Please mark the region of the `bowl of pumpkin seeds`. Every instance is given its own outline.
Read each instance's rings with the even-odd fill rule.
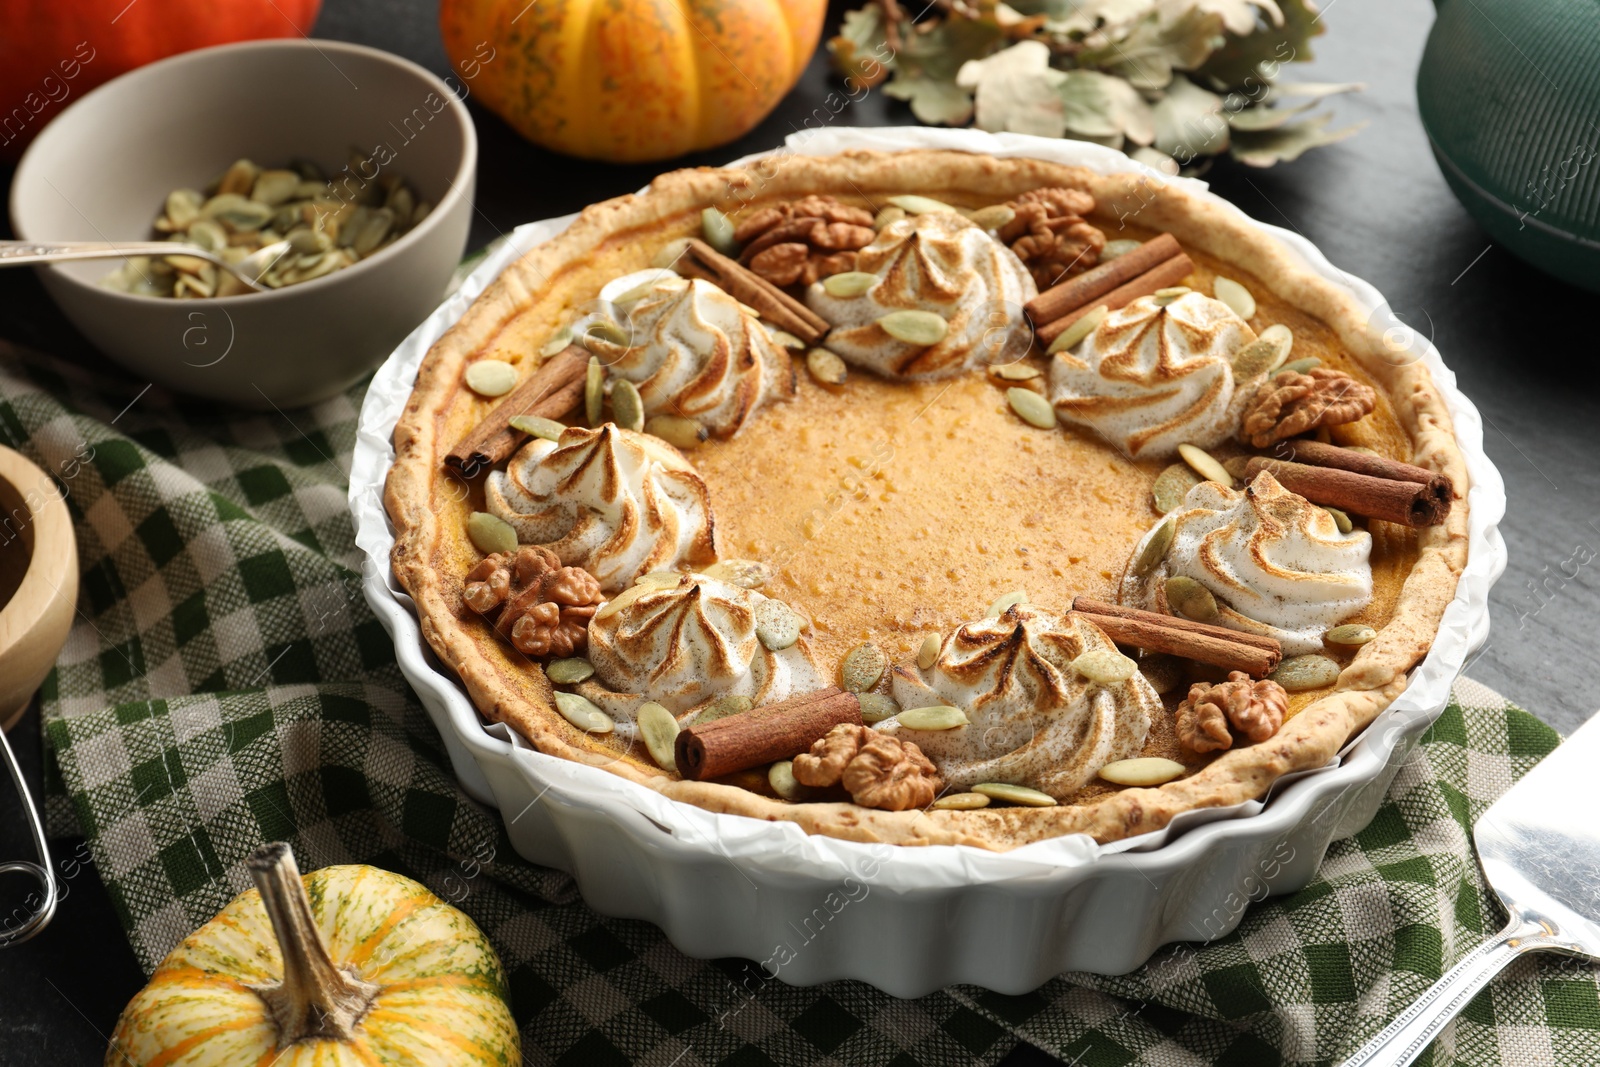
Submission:
[[[125,74],[77,100],[42,131],[17,166],[10,206],[13,229],[21,240],[171,242],[175,252],[63,263],[37,268],[47,291],[86,338],[140,380],[192,395],[254,408],[291,408],[334,396],[360,379],[437,306],[465,249],[471,222],[477,148],[472,121],[459,96],[424,68],[379,50],[334,42],[298,39],[249,42],[184,53]]]

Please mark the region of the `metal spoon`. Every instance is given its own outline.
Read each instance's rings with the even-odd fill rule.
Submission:
[[[127,258],[133,256],[185,255],[203,259],[230,273],[257,293],[268,289],[259,279],[290,247],[289,240],[280,240],[264,246],[237,263],[228,263],[215,253],[198,246],[169,241],[95,242],[45,242],[0,240],[0,267],[92,259]]]

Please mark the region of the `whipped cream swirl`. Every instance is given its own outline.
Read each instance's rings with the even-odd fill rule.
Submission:
[[[925,671],[914,662],[893,667],[893,695],[904,710],[937,704],[960,707],[971,724],[946,731],[908,730],[892,717],[876,727],[916,743],[938,768],[951,789],[959,791],[984,782],[1022,784],[1064,800],[1087,784],[1105,763],[1140,755],[1154,715],[1162,710],[1161,700],[1149,682],[1137,671],[1125,682],[1104,686],[1079,675],[1070,665],[1080,653],[1100,649],[1116,652],[1116,645],[1092,622],[1074,613],[1060,617],[1020,604],[994,618],[964,624],[946,638],[934,664]]]
[[[1231,360],[1240,347],[1256,339],[1251,327],[1223,302],[1192,291],[1163,306],[1152,296],[1142,297],[1113,312],[1074,350],[1059,352],[1049,369],[1049,397],[1061,420],[1091,429],[1132,458],[1170,455],[1182,442],[1209,448],[1233,435],[1263,373],[1246,382],[1235,381]]]
[[[709,494],[705,483],[684,456],[660,439],[607,423],[595,429],[568,427],[557,442],[534,438],[514,455],[504,471],[492,471],[484,484],[487,509],[513,526],[521,543],[547,546],[567,565],[581,566],[594,575],[607,593],[625,589],[642,573],[684,565],[709,565],[717,556]]]
[[[717,437],[733,436],[762,404],[794,397],[796,376],[788,352],[778,345],[758,319],[745,312],[734,298],[707,280],[687,280],[659,270],[654,280],[616,298],[631,344],[603,356],[611,375],[632,381],[638,388],[646,415],[667,414],[695,418]]]
[[[761,643],[756,634],[756,608],[769,598],[758,592],[698,574],[686,574],[675,584],[642,583],[631,587],[603,606],[589,622],[587,654],[595,669],[595,677],[579,685],[579,692],[612,713],[630,717],[642,701],[657,701],[679,717],[719,697],[748,696],[757,707],[828,686],[813,658],[805,633],[791,646],[775,652]]]
[[[807,304],[833,326],[825,345],[847,361],[887,377],[917,380],[947,377],[987,363],[1009,362],[1026,354],[1028,331],[1022,307],[1037,291],[1029,272],[1009,248],[963,216],[939,211],[902,219],[886,226],[872,243],[858,252],[856,271],[878,275],[878,281],[856,297],[835,297],[819,281],[808,288]],[[948,323],[945,338],[930,346],[914,345],[890,336],[877,323],[885,314],[901,310],[920,310],[936,313]]]
[[[1176,524],[1173,542],[1162,561],[1144,578],[1125,574],[1120,593],[1122,603],[1170,614],[1164,591],[1166,577],[1182,574],[1203,584],[1217,600],[1222,626],[1280,640],[1285,656],[1321,651],[1325,632],[1364,608],[1372,600],[1371,535],[1363,529],[1341,534],[1330,513],[1282,487],[1270,473],[1260,472],[1243,492],[1210,481],[1194,486],[1169,518]],[[1160,523],[1135,547],[1135,558]]]

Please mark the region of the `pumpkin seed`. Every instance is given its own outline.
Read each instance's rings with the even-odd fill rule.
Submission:
[[[1159,514],[1167,514],[1181,506],[1188,491],[1203,480],[1185,463],[1178,463],[1169,466],[1158,476],[1152,486],[1152,496],[1155,508]]]
[[[768,771],[768,784],[781,799],[791,802],[799,802],[809,796],[809,789],[797,781],[793,773],[793,761],[786,760],[773,763]]]
[[[572,329],[570,325],[561,328],[554,332],[539,350],[540,356],[547,359],[561,352],[572,344]]]
[[[897,222],[908,216],[906,210],[896,205],[889,205],[879,210],[874,218],[873,225],[874,229],[881,230],[892,223]]]
[[[618,426],[633,431],[643,431],[645,416],[642,398],[633,382],[626,379],[617,379],[613,384],[610,398],[613,417]]]
[[[473,512],[467,520],[466,528],[469,539],[477,549],[487,555],[497,553],[511,553],[517,550],[518,542],[515,530],[509,523],[495,515],[485,512]]]
[[[1340,509],[1329,506],[1324,506],[1324,510],[1333,518],[1339,533],[1348,534],[1354,530],[1353,523],[1348,514]]]
[[[1282,364],[1289,350],[1289,343],[1282,340],[1281,336],[1277,338],[1270,338],[1265,335],[1241,347],[1234,355],[1232,361],[1232,374],[1237,381],[1244,381],[1272,371]]]
[[[799,638],[801,623],[799,616],[779,600],[767,599],[757,605],[754,614],[756,636],[763,646],[771,651],[781,651],[794,645]]]
[[[694,720],[696,725],[703,724],[733,715],[746,713],[754,708],[754,702],[751,697],[743,695],[729,695],[714,700],[699,711]]]
[[[1015,209],[1006,204],[989,205],[975,211],[969,216],[972,222],[980,228],[985,230],[992,231],[1000,229],[1011,223],[1016,217]]]
[[[1130,239],[1120,239],[1107,242],[1101,251],[1098,262],[1107,262],[1137,249],[1143,242]]]
[[[1177,450],[1181,458],[1198,474],[1205,480],[1214,481],[1231,488],[1233,480],[1224,466],[1203,449],[1188,443],[1178,445]]]
[[[706,207],[701,214],[702,234],[706,243],[723,255],[733,255],[737,253],[738,247],[735,237],[735,227],[723,212],[713,207]]]
[[[1073,659],[1070,665],[1078,674],[1099,685],[1106,686],[1121,684],[1131,678],[1138,668],[1134,660],[1112,649],[1095,649],[1083,653]]]
[[[931,805],[934,809],[959,811],[980,809],[988,806],[991,802],[989,797],[978,793],[967,792],[944,795],[938,798]]]
[[[1268,677],[1290,692],[1299,692],[1331,686],[1337,681],[1340,671],[1339,663],[1328,657],[1316,654],[1307,654],[1284,659]]]
[[[1286,325],[1279,323],[1267,327],[1259,333],[1258,340],[1269,340],[1275,345],[1281,346],[1286,357],[1293,347],[1294,336],[1292,330]]]
[[[177,189],[168,194],[165,203],[165,217],[175,230],[183,230],[200,217],[200,211],[205,199],[202,193],[192,189]]]
[[[804,350],[807,346],[803,340],[788,332],[772,326],[768,323],[767,328],[769,334],[775,343],[786,349],[793,351]]]
[[[561,714],[574,726],[584,732],[594,734],[605,734],[613,732],[615,724],[612,719],[586,698],[578,694],[557,690],[554,694],[556,705]]]
[[[1175,519],[1168,519],[1155,529],[1145,541],[1132,567],[1132,572],[1135,577],[1143,577],[1151,573],[1166,555],[1174,540],[1176,529]]]
[[[842,687],[849,691],[859,693],[871,689],[878,684],[888,666],[887,657],[878,647],[870,643],[862,643],[849,651],[842,661],[841,670]]]
[[[844,384],[848,376],[847,366],[840,357],[825,348],[818,347],[808,350],[806,357],[807,370],[815,380],[822,384],[836,387]]]
[[[190,242],[213,252],[219,252],[228,247],[228,237],[224,228],[213,220],[205,219],[198,219],[189,226],[187,235]]]
[[[561,434],[566,428],[564,424],[554,420],[537,416],[525,415],[516,415],[507,420],[511,428],[538,438],[551,441],[559,441]]]
[[[291,251],[298,253],[319,253],[327,251],[333,245],[329,235],[324,231],[314,230],[307,226],[299,226],[288,232],[287,238]]]
[[[1184,575],[1174,575],[1167,578],[1164,585],[1166,598],[1169,607],[1178,614],[1195,621],[1210,623],[1216,620],[1220,613],[1214,597],[1210,590],[1197,580]]]
[[[262,229],[272,218],[274,210],[271,206],[248,200],[242,195],[229,193],[214,197],[201,208],[203,217],[214,219],[236,233],[246,233]]]
[[[1363,645],[1375,639],[1378,632],[1371,626],[1360,624],[1342,624],[1329,630],[1325,636],[1325,640],[1331,644],[1350,647]]]
[[[264,170],[256,178],[250,196],[251,200],[277,207],[290,199],[295,193],[301,182],[300,176],[294,170]]]
[[[1102,779],[1117,785],[1146,787],[1157,786],[1181,777],[1186,771],[1185,765],[1169,759],[1156,757],[1142,757],[1114,761],[1103,766],[1098,773]]]
[[[850,298],[862,295],[874,286],[879,280],[876,274],[860,271],[849,271],[832,275],[822,280],[822,287],[830,295],[840,298]]]
[[[597,319],[587,322],[579,341],[593,352],[597,349],[606,350],[606,346],[628,348],[630,339],[627,333],[619,324],[608,319]]]
[[[576,684],[584,681],[593,676],[595,667],[586,659],[577,657],[555,659],[545,666],[546,675],[552,683],[565,685]]]
[[[585,412],[586,420],[592,426],[599,425],[602,415],[603,389],[605,376],[605,371],[597,356],[591,356],[587,364],[585,384]]]
[[[708,439],[709,433],[705,427],[696,420],[680,416],[668,415],[655,415],[646,420],[644,429],[646,433],[655,436],[680,449],[694,449]]]
[[[702,572],[708,577],[747,589],[759,589],[769,581],[774,573],[772,567],[768,564],[754,561],[737,559],[721,560]]]
[[[256,177],[263,169],[248,159],[239,159],[229,166],[216,183],[216,193],[221,194],[248,194],[253,186]]]
[[[1028,389],[1019,387],[1011,387],[1006,390],[1007,401],[1012,410],[1027,423],[1042,429],[1053,429],[1058,425],[1057,416],[1049,401],[1038,393]]]
[[[383,242],[394,226],[394,215],[388,208],[380,208],[371,209],[360,226],[354,232],[348,245],[361,257],[370,256]]]
[[[918,652],[916,662],[921,670],[930,670],[936,662],[942,649],[942,639],[939,633],[931,633],[926,635]]]
[[[915,194],[905,194],[889,197],[887,201],[890,205],[898,207],[911,215],[917,215],[940,212],[948,212],[955,213],[956,209],[950,205],[935,199]]]
[[[1287,362],[1280,367],[1274,376],[1290,373],[1305,374],[1321,365],[1322,361],[1319,357],[1307,357]]]
[[[1097,329],[1110,313],[1107,305],[1099,305],[1069,325],[1048,347],[1047,354],[1055,354],[1069,350],[1079,344]]]
[[[998,618],[1013,606],[1028,605],[1028,594],[1023,590],[1016,590],[1001,596],[990,604],[986,612],[986,618]]]
[[[465,382],[470,389],[484,397],[499,397],[509,392],[516,386],[517,376],[515,368],[510,364],[501,360],[485,359],[470,364],[465,373]]]
[[[883,721],[899,713],[901,708],[891,698],[871,692],[858,693],[861,715],[863,722],[870,725]]]
[[[1036,366],[1025,361],[1001,365],[991,368],[991,372],[1003,380],[1014,381],[1024,381],[1033,379],[1041,376],[1043,372]]]
[[[658,268],[671,269],[681,260],[688,246],[690,238],[684,237],[672,240],[665,245],[652,257],[651,265]]]
[[[656,702],[645,702],[638,710],[635,721],[641,737],[652,759],[662,768],[671,772],[676,772],[675,755],[675,742],[680,729],[678,722],[668,709]]]
[[[936,705],[901,711],[896,721],[905,729],[928,731],[943,731],[969,725],[969,719],[961,708],[944,705]]]
[[[948,322],[936,313],[920,310],[901,310],[888,313],[877,320],[879,327],[891,337],[908,344],[923,346],[932,346],[943,340],[948,332]]]
[[[1152,295],[1156,306],[1163,307],[1169,305],[1192,291],[1187,286],[1174,286],[1156,290]]]
[[[1225,304],[1241,318],[1247,321],[1255,316],[1256,310],[1256,301],[1248,289],[1240,283],[1227,277],[1217,276],[1213,282],[1213,291],[1215,298]]]
[[[1145,653],[1137,661],[1140,672],[1158,694],[1164,695],[1178,689],[1186,679],[1186,672],[1183,662],[1178,657],[1159,653]]]
[[[972,792],[997,800],[1024,806],[1037,807],[1057,806],[1057,801],[1047,794],[1024,786],[1006,783],[980,783],[972,787]]]

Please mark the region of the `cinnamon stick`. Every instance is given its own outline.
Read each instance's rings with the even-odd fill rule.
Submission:
[[[1179,253],[1106,294],[1093,298],[1089,303],[1036,327],[1036,336],[1042,345],[1047,346],[1073,323],[1097,306],[1105,305],[1110,311],[1123,307],[1140,297],[1149,295],[1161,289],[1177,285],[1194,270],[1193,263],[1186,254]]]
[[[1378,519],[1412,527],[1425,527],[1443,522],[1450,509],[1450,497],[1440,498],[1436,488],[1424,483],[1373,476],[1333,467],[1323,467],[1256,456],[1244,465],[1247,482],[1262,470],[1268,471],[1285,488],[1316,504],[1330,506],[1371,519]]]
[[[677,769],[684,778],[697,781],[712,779],[809,751],[812,744],[841,722],[862,725],[859,700],[856,694],[831,687],[685,729],[677,737],[675,751]]]
[[[1173,235],[1163,233],[1143,243],[1137,248],[1047,289],[1023,306],[1030,320],[1036,324],[1048,323],[1072,311],[1088,306],[1097,297],[1107,294],[1156,266],[1182,253],[1182,249]]]
[[[446,456],[446,462],[469,478],[508,458],[529,436],[509,426],[510,418],[521,414],[558,419],[570,412],[583,398],[589,352],[575,343],[549,358],[515,389],[476,427],[462,438]]]
[[[1455,495],[1453,484],[1447,476],[1410,463],[1317,441],[1301,439],[1289,439],[1278,442],[1274,449],[1274,458],[1324,467],[1331,467],[1376,477],[1422,484],[1428,487],[1428,494],[1438,500],[1447,514]]]
[[[809,345],[818,344],[829,330],[831,324],[777,286],[735,261],[717,252],[699,238],[691,238],[678,265],[681,273],[713,282],[735,299],[755,309],[767,322],[796,336]]]
[[[1081,596],[1074,598],[1072,610],[1093,622],[1114,642],[1131,645],[1150,651],[1165,653],[1261,677],[1274,670],[1282,659],[1281,645],[1274,639],[1195,621],[1098,601]]]

